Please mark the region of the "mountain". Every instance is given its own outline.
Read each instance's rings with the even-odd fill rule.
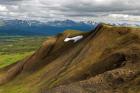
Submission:
[[[116,22],[118,23],[109,23],[112,25],[116,26],[120,26],[131,27],[129,26],[134,27],[140,27],[140,23],[133,23],[125,22],[127,23],[123,22],[125,23],[121,22]]]
[[[115,26],[119,26],[130,27],[140,27],[140,22],[138,21],[129,21],[125,20],[122,20],[118,21],[112,21],[104,22]]]
[[[116,21],[112,20],[107,20],[105,21],[101,21],[104,23],[116,26],[120,26],[129,27],[140,27],[140,21],[135,21],[121,20],[116,20],[118,21],[114,20]],[[96,25],[95,24],[101,23],[97,21],[98,22],[92,21],[83,21],[84,23]]]
[[[64,32],[52,37],[50,37],[43,43],[41,48],[40,48],[32,55],[14,64],[8,66],[0,70],[0,93],[139,93],[140,91],[140,28],[124,27],[113,26],[104,24],[99,24],[96,28],[88,32],[64,31]]]
[[[0,25],[0,35],[55,35],[59,33],[65,31],[63,30],[71,29],[84,31],[88,31],[94,28],[94,24],[89,24],[82,22],[76,22],[71,20],[57,21],[41,22],[33,20],[27,20],[29,21],[25,20],[1,20],[0,23],[1,24],[3,25]]]

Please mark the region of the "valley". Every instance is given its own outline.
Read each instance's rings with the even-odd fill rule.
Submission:
[[[15,63],[20,60],[21,60],[26,57],[34,53],[34,51],[40,47],[41,47],[42,42],[45,40],[46,40],[47,36],[0,36],[0,68],[2,68],[11,64]]]

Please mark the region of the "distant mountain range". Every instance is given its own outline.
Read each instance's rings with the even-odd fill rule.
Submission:
[[[124,21],[121,21],[117,22],[107,22],[110,24],[116,26],[121,26],[130,27],[128,26],[133,27],[140,27],[140,22],[135,22],[131,21],[133,22]]]
[[[64,31],[65,30],[76,30],[85,31],[89,31],[95,28],[97,24],[96,22],[92,21],[79,21],[67,20],[59,21],[57,20],[53,21],[43,22],[32,20],[2,20],[1,18],[0,23],[0,35],[19,35],[23,36],[40,35],[55,35]],[[124,21],[114,22],[110,21],[112,22],[105,22],[111,24],[111,25],[124,26],[135,26],[140,27],[140,22],[128,22]]]
[[[33,20],[27,20],[29,21],[25,20],[0,20],[0,35],[55,35],[59,33],[64,31],[65,30],[69,30],[71,29],[83,31],[88,31],[94,28],[95,27],[93,23],[83,22],[78,22],[70,20],[58,21],[41,22]]]

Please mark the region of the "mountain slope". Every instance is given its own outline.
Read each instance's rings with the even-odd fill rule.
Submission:
[[[45,41],[40,49],[35,53],[31,56],[17,63],[5,68],[1,69],[0,82],[1,85],[0,88],[1,93],[59,93],[116,93],[139,93],[140,81],[139,74],[140,76],[140,67],[139,69],[140,63],[139,61],[140,57],[140,28],[118,27],[101,24],[99,24],[95,29],[89,32],[76,32],[72,31],[71,33],[67,31],[54,37],[50,37]],[[76,42],[71,40],[67,42],[63,41],[68,37],[75,37],[81,35],[84,37]]]

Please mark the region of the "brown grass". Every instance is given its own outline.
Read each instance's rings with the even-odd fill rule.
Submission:
[[[9,91],[13,91],[11,93],[58,93],[56,92],[65,93],[95,93],[93,92],[100,93],[114,93],[117,91],[120,93],[131,93],[138,92],[139,90],[139,76],[140,71],[139,67],[140,65],[139,61],[140,57],[140,44],[139,40],[140,33],[140,29],[136,28],[122,27],[116,27],[108,25],[100,24],[96,29],[90,32],[83,33],[85,32],[66,31],[54,37],[49,37],[47,41],[44,42],[41,48],[36,51],[33,55],[26,59],[14,65],[7,69],[8,71],[4,79],[0,78],[2,83],[6,83],[0,87],[0,93],[10,93]],[[70,42],[64,42],[65,37],[71,37],[83,34],[84,38],[76,43]],[[135,87],[138,88],[133,91],[131,90]],[[133,87],[130,86],[134,83]]]

